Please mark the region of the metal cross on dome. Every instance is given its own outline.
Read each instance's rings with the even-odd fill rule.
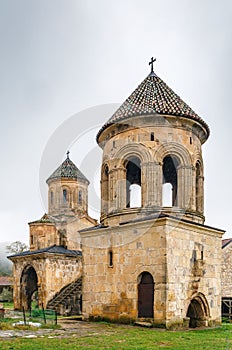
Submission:
[[[154,71],[153,68],[153,64],[156,60],[156,58],[152,57],[150,63],[149,61],[149,65],[151,65],[151,73],[155,72]]]
[[[69,160],[69,156],[70,152],[68,149],[67,153],[67,157]]]

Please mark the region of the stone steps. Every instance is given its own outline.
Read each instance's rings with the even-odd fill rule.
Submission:
[[[79,280],[73,282],[66,286],[57,293],[55,295],[48,303],[47,306],[48,309],[53,309],[57,311],[61,310],[65,306],[67,309],[70,305],[71,310],[72,309],[78,299],[80,302],[82,287],[82,278],[77,279]]]

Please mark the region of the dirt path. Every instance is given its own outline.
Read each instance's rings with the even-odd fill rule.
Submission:
[[[94,336],[102,334],[111,334],[117,332],[118,326],[114,324],[94,323],[76,320],[68,319],[62,319],[57,321],[60,326],[60,329],[39,329],[35,331],[33,330],[0,330],[0,339],[7,339],[15,337],[32,338],[38,338],[43,337],[56,338],[77,337],[90,336]],[[124,326],[125,328],[131,326]]]

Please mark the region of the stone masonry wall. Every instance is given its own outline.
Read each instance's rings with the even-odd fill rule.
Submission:
[[[52,254],[45,255],[41,256],[35,254],[33,255],[25,256],[21,258],[17,258],[14,263],[14,269],[13,273],[14,277],[14,305],[15,309],[21,309],[21,298],[20,294],[21,284],[20,284],[22,275],[25,268],[30,266],[34,268],[36,272],[38,281],[38,300],[40,308],[43,304],[45,308],[48,302],[58,291],[66,285],[72,282],[80,277],[82,272],[82,263],[80,257],[69,257],[60,255]]]
[[[232,274],[232,244],[230,243],[222,249],[222,272],[221,276],[222,280],[222,297],[232,297],[232,290],[231,286]]]
[[[82,232],[83,252],[83,313],[85,318],[100,316],[111,319],[136,319],[138,315],[138,278],[141,273],[146,271],[152,274],[155,283],[154,298],[154,323],[167,326],[177,322],[181,323],[186,316],[188,307],[192,297],[198,293],[203,294],[208,301],[211,319],[220,323],[220,256],[221,232],[195,224],[179,223],[175,220],[165,218],[127,224],[111,228]],[[109,251],[113,252],[113,266],[109,266]],[[201,249],[204,253],[202,257]]]
[[[173,220],[168,220],[168,224],[166,228],[167,236],[167,311],[166,315],[167,319],[167,324],[183,320],[186,315],[191,299],[198,295],[202,295],[207,301],[210,314],[209,320],[211,320],[215,323],[220,323],[221,312],[221,237],[223,232],[215,229],[181,222],[177,223]]]

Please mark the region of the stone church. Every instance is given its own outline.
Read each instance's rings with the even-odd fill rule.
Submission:
[[[88,215],[88,181],[68,157],[61,165],[47,180],[49,203],[48,213],[39,220],[30,223],[30,250],[10,257],[14,264],[14,273],[15,285],[14,292],[15,308],[30,308],[31,299],[36,292],[39,306],[50,307],[62,313],[82,313],[84,319],[106,319],[121,322],[132,322],[138,320],[150,320],[154,325],[169,328],[192,327],[217,324],[221,321],[221,240],[224,231],[204,225],[204,166],[202,156],[202,146],[209,136],[209,127],[189,106],[154,73],[152,58],[151,63],[151,72],[102,127],[97,135],[97,141],[103,152],[101,172],[101,215],[99,224]]]

